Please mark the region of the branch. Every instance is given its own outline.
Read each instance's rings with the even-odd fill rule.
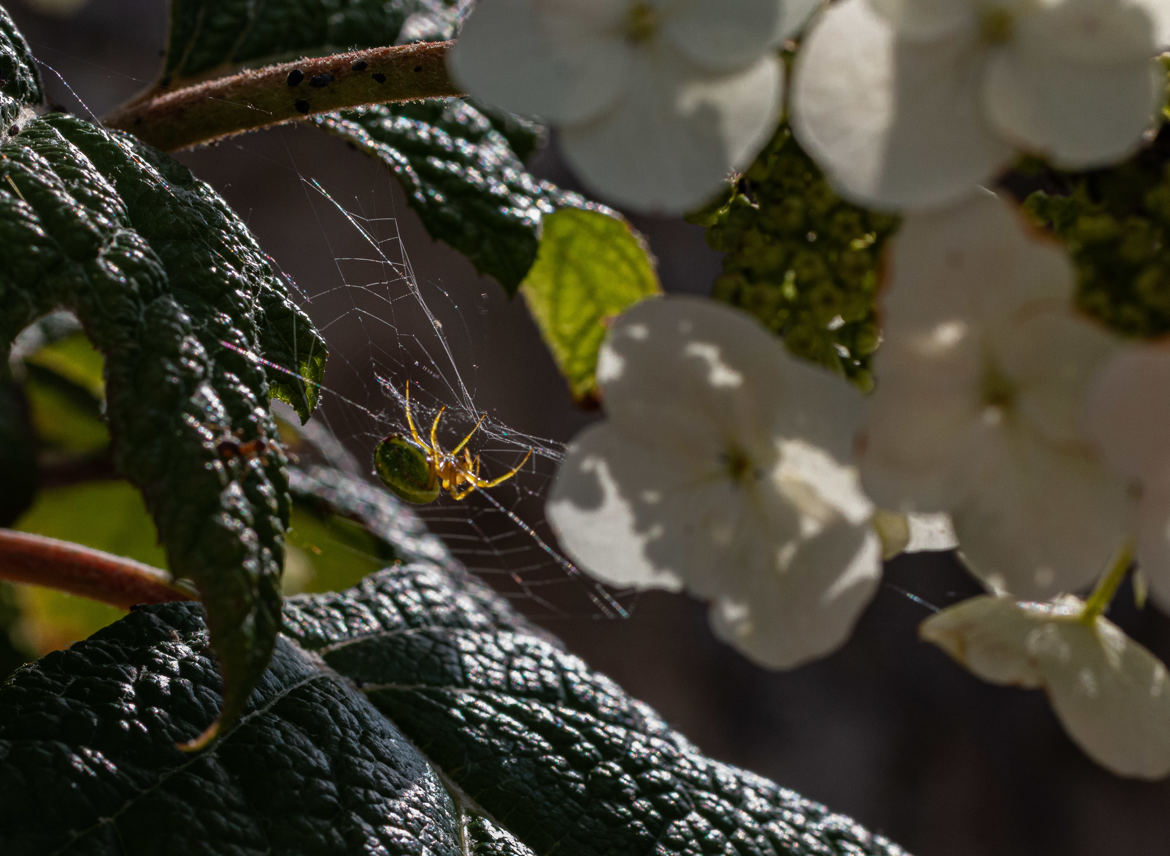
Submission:
[[[206,144],[246,131],[301,119],[307,116],[370,104],[464,95],[448,78],[445,60],[453,41],[444,41],[368,49],[263,67],[137,99],[105,118],[106,126],[131,132],[140,139],[168,152]]]
[[[0,579],[49,587],[123,608],[142,603],[156,603],[196,599],[194,595],[176,586],[165,571],[121,557],[65,541],[0,528]]]

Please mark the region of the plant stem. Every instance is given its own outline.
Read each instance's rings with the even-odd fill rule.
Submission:
[[[43,586],[75,594],[123,608],[142,603],[156,603],[196,599],[193,594],[176,586],[165,571],[121,557],[72,543],[46,537],[0,528],[0,579]]]
[[[1106,610],[1128,572],[1133,559],[1134,550],[1131,541],[1126,541],[1086,601],[1080,619],[1089,624]]]
[[[301,119],[312,115],[370,104],[464,95],[448,78],[445,57],[453,42],[444,41],[375,48],[267,66],[166,91],[147,92],[103,119],[108,127],[124,130],[161,149],[171,151],[202,145],[250,130]]]

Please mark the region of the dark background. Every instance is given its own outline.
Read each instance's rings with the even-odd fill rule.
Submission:
[[[923,856],[991,854],[1162,854],[1170,851],[1170,784],[1122,780],[1095,766],[1066,738],[1041,694],[983,685],[916,637],[916,627],[932,607],[943,607],[977,591],[951,557],[901,557],[889,565],[885,583],[848,646],[829,658],[787,673],[764,672],[712,639],[703,607],[683,597],[652,593],[621,599],[634,613],[628,620],[608,618],[581,596],[584,586],[570,581],[539,590],[554,599],[567,591],[566,603],[552,609],[521,593],[516,602],[596,667],[648,702],[710,755],[756,771],[851,816]],[[370,350],[410,347],[409,324],[419,323],[408,302],[378,309],[382,322],[364,324],[351,288],[360,268],[336,259],[371,255],[371,249],[301,178],[317,178],[343,206],[375,218],[394,217],[418,279],[447,293],[445,330],[477,395],[502,422],[534,435],[564,441],[593,416],[576,412],[520,301],[509,302],[495,282],[479,279],[464,259],[428,237],[409,210],[397,185],[381,167],[314,129],[290,127],[253,134],[180,157],[240,211],[265,248],[304,291],[309,312],[322,325],[333,354],[327,386],[375,411],[397,406],[371,398]],[[6,3],[40,61],[51,99],[82,116],[88,114],[53,71],[99,116],[150,83],[159,66],[167,21],[163,0],[91,0],[74,17],[52,18],[23,3]],[[697,228],[664,221],[634,219],[650,240],[666,290],[704,293],[720,265]],[[1163,658],[1170,652],[1166,618],[1156,613],[1135,614],[1123,591],[1114,618]],[[336,402],[329,422],[362,453],[379,428],[367,411]],[[522,518],[538,521],[541,481],[528,481],[529,505],[516,509]],[[571,182],[552,154],[542,154],[536,171],[563,183]],[[411,365],[411,354],[396,353],[382,363]],[[379,237],[393,237],[395,227],[378,218]]]

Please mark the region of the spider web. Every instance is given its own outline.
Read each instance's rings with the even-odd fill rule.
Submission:
[[[362,196],[343,203],[318,178],[293,167],[335,270],[335,279],[310,290],[299,284],[300,301],[315,321],[332,350],[317,417],[352,452],[368,474],[374,446],[388,433],[409,434],[405,416],[405,385],[410,382],[412,415],[424,438],[442,407],[438,443],[450,450],[485,416],[467,447],[481,458],[481,476],[489,479],[513,469],[531,449],[531,455],[514,477],[488,490],[477,490],[459,502],[444,493],[432,504],[412,507],[462,562],[506,595],[522,600],[528,612],[534,607],[555,614],[579,614],[584,610],[601,617],[626,617],[634,595],[617,596],[589,578],[556,547],[543,515],[544,498],[563,453],[563,443],[526,425],[525,417],[553,399],[560,408],[570,407],[567,391],[548,389],[552,360],[538,351],[547,371],[533,383],[531,348],[508,347],[500,340],[511,335],[524,311],[521,300],[507,301],[496,283],[477,279],[447,284],[415,271],[396,215],[364,214]],[[511,401],[517,416],[506,415],[493,399],[501,389]],[[386,204],[384,187],[370,194],[381,204]],[[390,194],[392,206],[402,205],[398,194]]]
[[[432,504],[412,507],[461,561],[533,617],[626,618],[638,598],[634,593],[613,593],[587,576],[557,548],[542,508],[566,439],[590,419],[576,411],[518,296],[510,301],[496,282],[478,277],[462,257],[427,237],[386,168],[314,128],[284,127],[176,156],[225,196],[294,285],[294,296],[321,332],[331,350],[315,420],[340,441],[372,484],[373,447],[389,433],[407,433],[403,392],[409,380],[414,421],[425,436],[440,407],[445,407],[438,434],[441,446],[450,449],[487,413],[468,448],[481,458],[481,476],[489,479],[513,469],[531,448],[531,457],[511,480],[457,502],[445,494]],[[55,25],[37,35],[37,21],[20,21],[38,59],[50,101],[92,120],[152,82],[158,56],[127,57],[124,45],[97,57]],[[140,38],[142,44],[160,44],[166,17],[145,23],[161,32]],[[416,271],[406,246],[419,253],[422,267]]]

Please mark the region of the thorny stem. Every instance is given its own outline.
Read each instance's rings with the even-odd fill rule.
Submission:
[[[124,558],[79,545],[51,538],[0,528],[0,580],[39,585],[82,596],[126,609],[136,604],[196,599],[194,593],[184,590],[171,581],[165,571]]]
[[[453,41],[443,41],[366,49],[268,66],[169,90],[159,87],[131,101],[103,120],[108,127],[124,130],[161,149],[171,151],[207,144],[239,133],[333,111],[370,104],[464,95],[448,78],[445,59]]]
[[[1113,561],[1086,601],[1080,616],[1080,620],[1090,625],[1108,607],[1128,572],[1133,559],[1134,551],[1132,542],[1127,540],[1115,557]]]

